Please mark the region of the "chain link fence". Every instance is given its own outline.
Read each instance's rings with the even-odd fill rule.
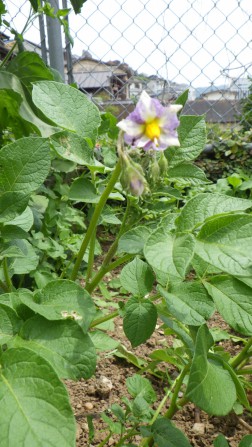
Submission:
[[[110,111],[120,117],[124,116],[131,110],[143,90],[147,91],[150,95],[159,99],[165,104],[175,100],[184,90],[189,89],[189,100],[184,111],[187,114],[206,114],[207,123],[237,127],[241,110],[241,100],[249,95],[250,76],[252,69],[252,53],[251,30],[252,6],[251,0],[133,0],[87,0],[83,5],[81,14],[76,15],[72,11],[68,17],[70,31],[74,44],[72,48],[63,32],[53,37],[53,42],[58,39],[59,49],[51,48],[49,23],[43,17],[37,18],[24,33],[24,45],[26,49],[39,52],[47,63],[53,65],[55,55],[63,59],[65,82],[74,82],[103,110]],[[30,13],[30,1],[6,0],[6,6],[10,14],[6,18],[17,31],[21,32]],[[2,39],[7,47],[11,45],[11,35],[3,28]],[[52,4],[64,8],[70,6],[66,0],[52,0]]]

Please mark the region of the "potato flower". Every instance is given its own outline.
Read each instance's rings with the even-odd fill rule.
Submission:
[[[179,121],[177,117],[177,113],[183,107],[180,105],[170,105],[166,107],[162,106],[158,100],[150,97],[145,91],[143,91],[134,111],[125,119],[124,119],[116,125],[125,132],[124,138],[126,143],[134,147],[142,148],[147,151],[151,149],[159,151],[163,151],[170,146],[180,146],[176,129],[179,125]]]

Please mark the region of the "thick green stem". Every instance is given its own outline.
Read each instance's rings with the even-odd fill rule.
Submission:
[[[121,236],[125,231],[125,228],[127,219],[129,212],[130,207],[130,203],[131,202],[127,201],[127,206],[125,211],[123,220],[121,225],[120,230],[116,238],[110,247],[108,252],[103,261],[101,266],[99,270],[96,274],[92,281],[88,285],[88,281],[86,281],[87,285],[86,290],[90,293],[94,290],[101,280],[105,275],[107,273],[115,268],[110,262],[114,256],[116,252],[118,247],[118,243]],[[121,265],[121,261],[120,263],[117,265]]]
[[[103,316],[99,318],[98,318],[91,323],[90,328],[92,328],[98,326],[98,325],[110,320],[118,316],[119,315],[119,311],[115,311],[111,313]]]
[[[243,349],[240,352],[237,356],[236,356],[229,362],[232,367],[233,368],[237,368],[245,359],[248,351],[252,345],[252,337],[250,337],[247,342]]]
[[[87,268],[86,279],[86,284],[88,284],[89,283],[92,276],[94,259],[95,246],[96,238],[96,232],[94,231],[90,241],[89,250],[88,264]]]
[[[102,265],[100,269],[89,284],[86,285],[86,290],[90,293],[94,290],[99,283],[106,274],[107,273],[113,270],[117,267],[121,265],[126,262],[132,258],[132,255],[125,255],[114,262],[108,265],[109,266]]]
[[[164,397],[157,409],[152,419],[151,426],[155,421],[159,415],[167,399],[171,393],[174,388],[174,392],[171,401],[170,407],[164,415],[167,419],[171,419],[176,412],[179,408],[187,403],[187,399],[183,398],[177,401],[178,394],[181,388],[184,378],[188,372],[191,364],[187,364],[181,372],[174,382],[172,387],[167,393]],[[152,447],[154,444],[153,436],[146,438],[141,442],[140,447]]]
[[[180,400],[179,405],[178,404],[177,400],[179,392],[181,388],[183,381],[189,370],[191,364],[187,364],[181,372],[175,381],[174,386],[174,392],[171,401],[170,406],[166,413],[164,415],[167,419],[171,419],[181,405],[181,402],[183,402],[183,406],[187,401],[186,399]]]
[[[3,269],[5,280],[7,291],[10,292],[12,291],[13,287],[11,279],[9,275],[7,260],[8,259],[4,258],[3,263]]]
[[[0,280],[0,288],[2,288],[4,292],[9,292],[9,290],[5,283],[4,282]]]
[[[76,259],[70,279],[74,281],[77,277],[82,260],[85,253],[88,245],[93,234],[96,228],[97,223],[101,213],[112,190],[120,175],[121,171],[121,162],[119,158],[111,177],[96,206],[90,222],[90,223]]]

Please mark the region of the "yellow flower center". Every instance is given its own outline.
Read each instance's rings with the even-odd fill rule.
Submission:
[[[149,123],[146,124],[145,130],[145,134],[150,140],[154,141],[158,139],[160,135],[161,131],[160,130],[159,124],[157,119],[155,119]]]

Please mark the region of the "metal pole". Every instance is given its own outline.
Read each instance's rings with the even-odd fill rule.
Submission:
[[[47,16],[46,18],[47,24],[47,30],[49,50],[50,66],[55,69],[59,72],[63,80],[65,79],[64,70],[64,61],[62,45],[61,26],[58,20]],[[51,6],[54,7],[54,11],[57,12],[59,8],[58,0],[50,0]]]
[[[40,32],[41,50],[41,55],[43,60],[47,65],[47,53],[46,42],[45,27],[44,20],[44,16],[45,15],[41,14],[39,16],[39,26]],[[43,5],[43,1],[41,0],[41,4]]]
[[[71,44],[68,37],[66,33],[65,34],[66,53],[67,73],[68,79],[68,83],[70,84],[74,83],[73,69],[72,58],[71,48]],[[63,9],[67,9],[68,7],[67,0],[62,0],[62,3]],[[66,20],[68,25],[69,25],[68,15],[67,17],[66,15],[65,20]]]

